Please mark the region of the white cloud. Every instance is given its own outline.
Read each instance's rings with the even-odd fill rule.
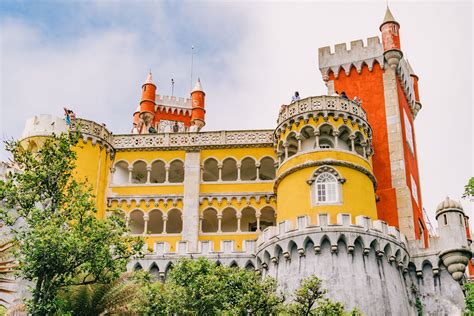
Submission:
[[[1,24],[1,81],[1,136],[19,137],[26,118],[38,113],[61,114],[62,105],[71,105],[80,116],[105,123],[116,133],[127,132],[130,127],[130,119],[139,97],[141,84],[148,68],[152,67],[160,93],[169,94],[171,77],[177,82],[175,93],[186,97],[190,84],[190,45],[196,46],[194,75],[201,77],[207,96],[207,129],[247,129],[274,128],[279,105],[288,102],[292,93],[297,90],[304,96],[322,94],[326,91],[318,69],[317,52],[318,47],[379,35],[378,27],[384,14],[385,2],[359,3],[284,2],[270,3],[197,2],[171,8],[162,3],[144,2],[146,6],[120,2],[98,2],[77,13],[77,35],[56,40],[46,30],[24,20],[5,19]],[[402,47],[420,78],[420,91],[423,107],[415,123],[423,202],[432,220],[436,205],[447,195],[459,199],[464,185],[472,174],[472,72],[472,49],[471,4],[467,2],[446,3],[391,3],[392,11],[401,24]],[[104,27],[94,29],[90,15],[103,18]],[[466,209],[471,208],[468,202],[462,201]]]

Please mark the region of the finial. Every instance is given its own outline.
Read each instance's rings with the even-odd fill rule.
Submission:
[[[385,16],[383,21],[381,25],[380,26],[380,31],[382,27],[382,26],[388,23],[394,23],[398,25],[399,27],[399,24],[395,19],[392,14],[388,5],[389,4],[387,4]]]
[[[146,82],[144,83],[151,83],[153,84],[152,74],[151,69],[150,69],[146,79]]]
[[[199,76],[198,79],[194,88],[192,92],[199,91],[203,92],[202,86],[201,83]]]

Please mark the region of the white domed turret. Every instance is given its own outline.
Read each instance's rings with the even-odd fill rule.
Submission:
[[[460,203],[447,197],[444,201],[439,204],[436,211],[436,217],[438,224],[439,239],[441,251],[439,255],[447,269],[456,281],[461,281],[463,277],[468,262],[472,255],[468,245],[466,233],[465,215],[462,207]]]

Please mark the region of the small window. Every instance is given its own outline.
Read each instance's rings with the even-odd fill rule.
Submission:
[[[317,177],[315,182],[316,198],[317,203],[327,204],[334,203],[338,202],[338,183],[336,178],[331,174],[326,172],[321,174]]]
[[[329,144],[320,144],[320,148],[323,149],[330,149],[331,148]]]
[[[419,220],[419,226],[420,240],[423,241],[424,241],[424,227],[422,222],[420,218]]]
[[[396,25],[392,25],[392,33],[395,35],[399,35],[397,33],[397,29]]]
[[[463,221],[462,216],[460,213],[459,216],[461,227],[463,225]]]
[[[447,225],[447,216],[445,215],[443,215],[444,219],[444,225]]]

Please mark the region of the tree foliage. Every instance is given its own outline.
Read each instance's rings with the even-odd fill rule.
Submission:
[[[76,154],[73,147],[78,144],[79,134],[71,133],[47,138],[38,152],[34,153],[24,148],[19,142],[13,141],[6,142],[6,147],[13,157],[13,161],[20,172],[7,174],[6,181],[0,181],[0,198],[5,209],[0,211],[2,221],[10,226],[14,242],[18,245],[17,258],[21,277],[32,282],[32,299],[28,301],[29,312],[36,315],[54,314],[60,306],[58,292],[67,286],[106,283],[117,278],[124,269],[129,258],[141,251],[143,240],[126,236],[126,229],[124,219],[114,215],[104,219],[97,219],[93,193],[86,183],[78,181],[75,176],[75,168]],[[76,279],[79,275],[83,276],[80,280]]]
[[[322,286],[322,281],[314,275],[312,275],[302,280],[300,286],[293,294],[293,303],[288,305],[287,308],[288,312],[293,315],[298,315],[337,316],[352,315],[356,316],[361,314],[357,309],[353,309],[350,313],[345,313],[344,305],[339,302],[334,302],[324,296],[327,292]]]
[[[177,313],[181,314],[204,315],[226,314],[239,315],[243,314],[266,315],[279,311],[282,306],[283,298],[277,291],[276,280],[269,278],[263,278],[254,272],[239,268],[234,268],[218,265],[203,258],[195,260],[187,259],[179,260],[172,269],[167,280],[164,284],[151,282],[151,278],[142,278],[142,285],[140,298],[135,305],[136,313],[152,315],[167,315]]]
[[[465,298],[465,313],[466,315],[470,315],[474,314],[474,282],[468,282],[464,284]]]
[[[474,197],[474,177],[471,177],[468,183],[468,184],[465,185],[465,190],[463,196],[465,198],[470,198]]]

